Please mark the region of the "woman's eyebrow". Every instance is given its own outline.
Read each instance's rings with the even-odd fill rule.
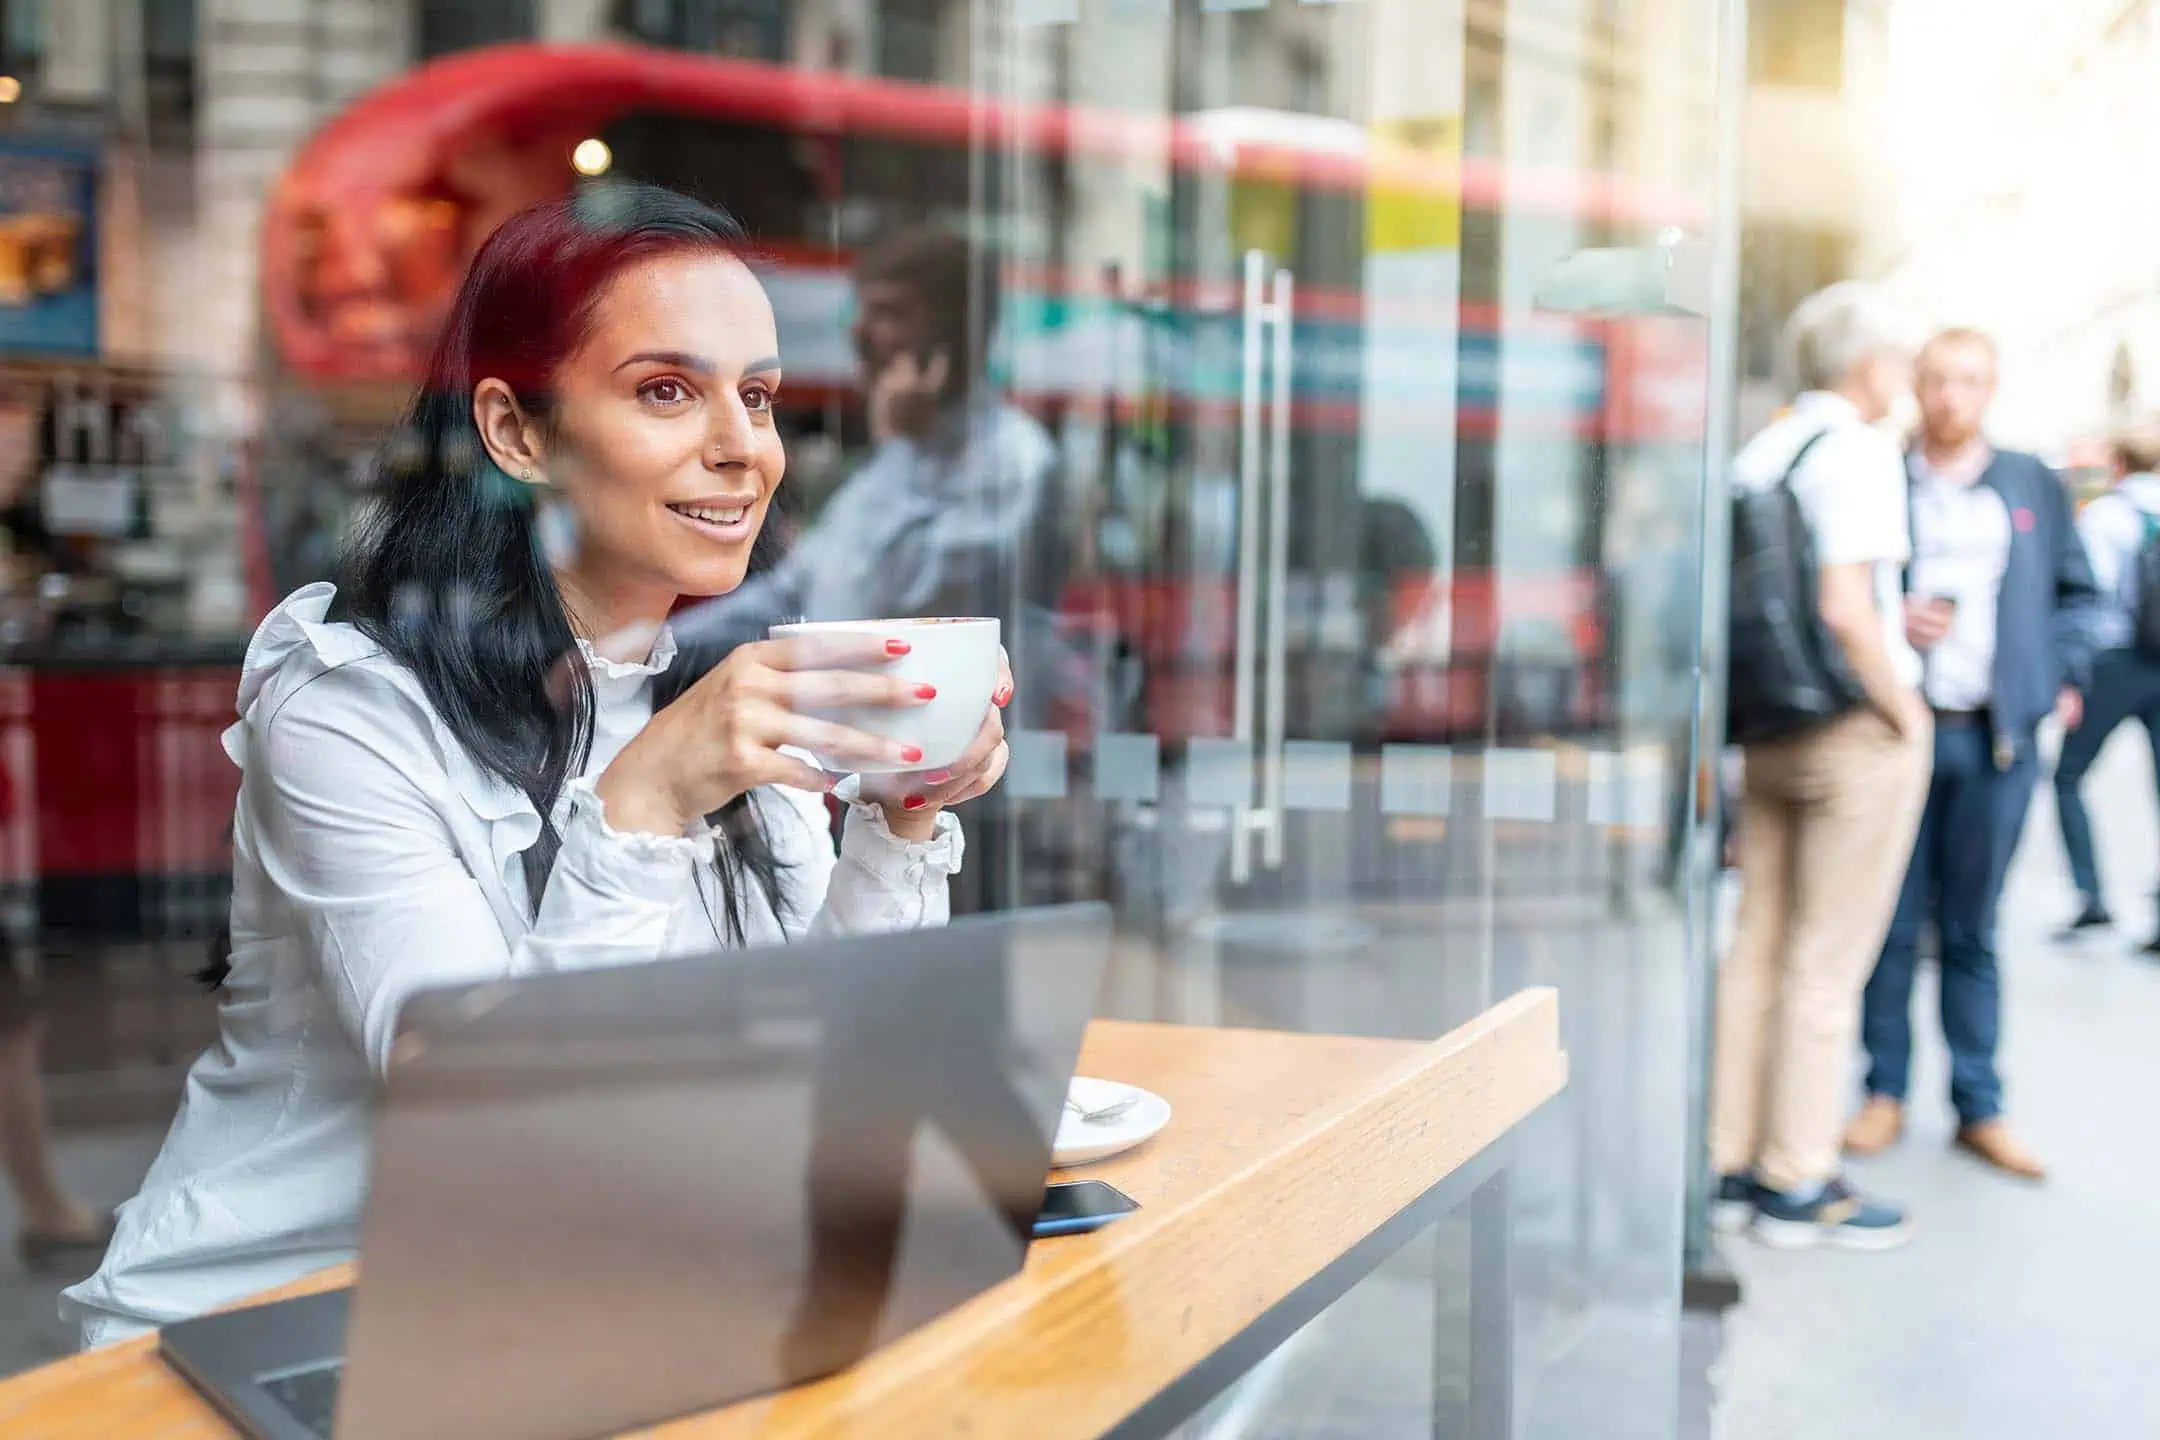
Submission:
[[[702,356],[680,351],[641,351],[627,358],[615,367],[616,371],[641,363],[656,363],[690,370],[709,376],[718,369],[714,362]]]
[[[715,362],[705,357],[683,351],[641,351],[627,358],[615,367],[616,371],[643,363],[661,364],[689,370],[707,376],[715,374],[719,368]],[[779,356],[766,356],[743,367],[743,374],[760,374],[782,369],[782,362]]]

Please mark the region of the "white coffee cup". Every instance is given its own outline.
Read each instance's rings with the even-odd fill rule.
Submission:
[[[999,679],[1001,623],[995,618],[925,618],[792,623],[771,627],[771,637],[828,633],[869,634],[906,641],[910,651],[872,670],[936,688],[935,698],[922,705],[849,709],[821,713],[821,717],[921,750],[922,759],[911,763],[866,764],[824,756],[816,758],[830,772],[885,773],[923,771],[948,767],[962,757],[982,726]]]

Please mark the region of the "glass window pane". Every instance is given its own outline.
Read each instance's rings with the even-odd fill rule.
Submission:
[[[268,765],[243,722],[250,635],[304,590],[325,608],[296,633],[331,646],[525,637],[486,664],[447,662],[468,718],[517,720],[432,762],[456,808],[425,844],[498,832],[443,881],[513,954],[577,813],[569,782],[600,779],[677,680],[629,677],[645,709],[586,729],[566,674],[624,681],[575,642],[629,647],[683,684],[787,619],[996,619],[1014,688],[1004,785],[958,806],[966,861],[946,889],[956,914],[1102,900],[1118,917],[1102,1018],[1361,1042],[1437,1042],[1527,987],[1553,986],[1572,1068],[1568,1089],[1523,1122],[1500,1177],[1367,1258],[1343,1299],[1257,1348],[1251,1380],[1204,1397],[1197,1427],[1245,1416],[1304,1433],[1451,1433],[1512,1407],[1512,1434],[1670,1436],[1702,827],[1690,806],[1705,586],[1713,315],[1581,271],[1663,272],[1682,248],[1716,244],[1717,9],[1705,0],[465,0],[275,8],[142,0],[143,75],[77,44],[62,67],[92,90],[83,135],[0,142],[0,917],[53,1025],[39,1056],[72,1148],[105,1088],[127,1092],[100,1206],[140,1181],[191,1064],[244,1019],[192,978],[206,960],[316,972],[300,930],[257,933],[290,897],[240,784]],[[667,293],[646,318],[689,334],[576,382],[620,295],[526,296],[519,324],[463,315],[457,300],[482,243],[533,205],[565,205],[576,240],[602,242],[660,186],[726,210],[750,236],[743,313]],[[1744,368],[1766,375],[1777,318],[1848,255],[1833,235],[1766,229],[1752,246],[1739,319]],[[777,469],[744,575],[687,577],[638,548],[656,527],[698,551],[753,468],[734,448],[751,433]],[[649,956],[703,953],[738,938],[699,867]],[[356,585],[350,560],[386,534],[442,527],[426,584]],[[0,6],[12,54],[62,42],[30,4]],[[335,998],[295,987],[270,1001],[341,1037]],[[793,854],[830,845],[833,811],[790,805]],[[768,323],[782,379],[722,374]],[[547,287],[576,244],[529,253],[520,282]],[[428,394],[427,375],[456,343],[490,347]],[[637,597],[636,624],[600,623],[609,596]]]

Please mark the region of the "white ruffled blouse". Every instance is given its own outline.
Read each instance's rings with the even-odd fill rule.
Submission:
[[[350,625],[325,622],[334,587],[322,583],[299,590],[265,620],[250,644],[226,751],[244,772],[235,817],[231,971],[222,996],[219,1039],[192,1066],[179,1112],[139,1194],[119,1211],[117,1233],[98,1273],[65,1293],[60,1306],[90,1347],[203,1312],[355,1256],[376,1080],[384,1072],[400,1001],[417,987],[649,960],[721,948],[713,836],[700,824],[680,838],[625,835],[608,828],[590,783],[650,719],[652,683],[675,653],[664,630],[646,664],[612,663],[583,646],[597,698],[591,758],[554,815],[562,843],[537,915],[530,912],[519,856],[542,832],[538,814],[524,794],[481,771],[455,741],[411,674]],[[943,814],[929,842],[900,841],[874,805],[850,804],[836,857],[821,795],[769,787],[753,794],[781,868],[782,914],[775,915],[755,884],[738,884],[749,942],[942,925],[948,914],[946,878],[959,869],[964,847],[956,818]]]

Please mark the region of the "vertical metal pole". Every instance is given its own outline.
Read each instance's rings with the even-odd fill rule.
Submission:
[[[1693,827],[1706,810],[1714,826],[1719,803],[1714,793],[1707,808],[1700,788],[1706,774],[1714,779],[1724,743],[1724,673],[1729,526],[1725,471],[1734,447],[1740,230],[1739,205],[1747,49],[1747,0],[1722,0],[1718,8],[1716,115],[1718,134],[1706,425],[1698,497],[1699,583],[1686,807],[1683,822]],[[1707,1131],[1708,1091],[1714,1033],[1717,858],[1702,855],[1699,832],[1681,847],[1690,1039],[1684,1246],[1685,1268],[1695,1270],[1709,1247]]]
[[[1514,1440],[1514,1340],[1515,1319],[1509,1176],[1504,1167],[1471,1196],[1469,1380],[1467,1440]],[[1512,1139],[1500,1143],[1513,1147]]]

